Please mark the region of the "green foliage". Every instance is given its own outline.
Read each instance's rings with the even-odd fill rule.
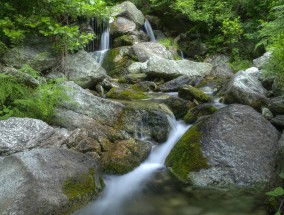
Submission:
[[[27,35],[34,34],[43,35],[50,38],[54,41],[54,46],[59,52],[75,51],[85,46],[94,36],[93,33],[81,32],[78,25],[81,18],[87,19],[87,18],[96,16],[98,17],[107,15],[107,8],[105,2],[100,0],[46,0],[30,1],[24,0],[20,2],[16,0],[0,0],[1,9],[0,10],[0,40],[5,44],[13,45],[22,42]]]
[[[160,39],[159,42],[160,43],[166,47],[167,48],[174,47],[172,48],[179,49],[179,47],[176,41],[172,38],[163,38],[165,39]]]
[[[233,61],[229,63],[230,67],[232,68],[234,72],[238,72],[238,71],[247,69],[251,67],[252,66],[252,62],[249,60],[237,58],[238,59],[236,59]]]
[[[284,191],[283,187],[279,187],[281,186],[274,188],[273,190],[266,193],[269,197],[270,202],[280,202],[280,204],[277,210],[276,211],[275,215],[280,215],[282,214],[281,211],[284,201],[283,197],[284,195]],[[284,172],[283,172],[279,174],[280,178],[283,179],[284,179]]]
[[[28,117],[41,119],[47,122],[51,122],[54,113],[54,109],[64,100],[69,102],[70,100],[66,93],[67,89],[60,84],[63,80],[53,80],[46,82],[42,81],[40,85],[35,88],[25,85],[24,80],[20,79],[20,78],[2,73],[0,73],[0,120],[6,119],[11,116],[24,117]],[[31,70],[27,65],[21,70]]]

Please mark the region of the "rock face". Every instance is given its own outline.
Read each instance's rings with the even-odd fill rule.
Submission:
[[[3,57],[3,60],[6,65],[17,68],[21,68],[24,64],[28,64],[34,69],[38,71],[43,71],[51,68],[57,64],[58,60],[57,55],[52,48],[52,45],[50,41],[44,38],[33,38],[28,41],[25,42],[24,45],[13,48],[8,50]]]
[[[230,105],[213,114],[209,119],[201,123],[190,128],[176,145],[168,157],[166,163],[178,177],[186,182],[190,182],[198,186],[215,186],[244,185],[254,185],[267,182],[272,177],[274,170],[274,161],[278,143],[279,133],[264,117],[249,106],[241,105]]]
[[[93,57],[83,50],[73,55],[68,55],[65,59],[65,66],[64,70],[68,79],[68,80],[73,81],[79,85],[84,88],[89,88],[94,87],[97,83],[101,81],[105,78],[107,77],[106,72],[94,59]]]
[[[97,163],[89,157],[79,153],[68,150],[60,149],[33,149],[33,150],[14,154],[6,157],[0,161],[0,214],[12,214],[23,215],[30,214],[45,215],[52,214],[57,215],[68,214],[85,204],[95,195],[99,192],[102,187],[99,181],[100,176],[97,172]]]
[[[202,78],[200,77],[193,77],[185,76],[181,76],[177,78],[167,82],[159,87],[162,92],[171,92],[178,91],[178,89],[184,85],[188,85],[195,86],[201,82]]]
[[[144,62],[150,59],[151,57],[168,59],[173,60],[174,58],[171,52],[166,49],[166,47],[159,43],[149,42],[144,42],[142,43],[138,43],[134,45],[133,46],[133,50],[135,55],[136,55],[139,62]]]
[[[121,35],[126,34],[128,33],[136,30],[136,24],[132,21],[123,17],[117,17],[113,23],[112,22],[111,30],[112,34],[117,34]]]
[[[282,114],[284,114],[284,96],[280,96],[276,97],[270,100],[269,105],[268,107],[271,112],[275,115]]]
[[[201,76],[202,77],[209,75],[212,69],[212,65],[207,63],[203,63],[186,60],[178,60],[178,61],[159,58],[150,58],[147,63],[147,67],[144,71],[142,67],[142,71],[146,73],[148,75],[154,77],[158,77],[170,79],[173,79],[183,75],[191,77]]]
[[[215,55],[210,57],[204,61],[213,65],[212,71],[211,74],[213,77],[228,78],[232,77],[234,75],[233,71],[228,65],[230,58],[224,55]]]
[[[124,140],[118,141],[111,146],[109,150],[105,153],[104,154],[101,161],[102,165],[102,167],[105,173],[118,174],[124,174],[132,170],[139,165],[142,161],[146,159],[149,154],[151,150],[151,143],[132,139],[128,139],[130,140]]]
[[[254,66],[260,69],[262,68],[265,63],[267,63],[270,58],[271,58],[272,52],[268,52],[264,53],[264,55],[260,57],[253,60],[253,62]]]
[[[18,152],[29,150],[33,148],[40,147],[55,147],[55,146],[59,147],[65,142],[67,137],[44,122],[40,120],[27,118],[18,118],[12,117],[7,120],[0,121],[0,156],[6,156]]]
[[[130,1],[126,1],[122,3],[113,7],[112,10],[112,14],[110,14],[114,17],[124,17],[129,19],[130,20],[131,20],[140,27],[141,26],[143,26],[144,22],[144,16],[141,11],[137,9],[135,5],[131,2]]]
[[[224,102],[229,104],[234,103],[245,104],[250,106],[258,110],[260,110],[262,106],[264,106],[268,103],[268,99],[266,97],[267,90],[263,87],[254,74],[246,70],[247,71],[241,71],[235,74],[235,76],[231,78],[231,79],[227,85],[221,90],[221,94],[225,95],[224,96]]]

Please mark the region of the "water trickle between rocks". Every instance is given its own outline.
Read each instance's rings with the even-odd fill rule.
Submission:
[[[153,30],[149,21],[146,19],[144,25],[144,27],[148,36],[150,37],[150,41],[153,42],[157,41],[156,40]]]
[[[170,118],[170,122],[172,126],[172,130],[167,141],[163,144],[159,146],[154,147],[148,159],[130,173],[120,176],[110,176],[106,181],[106,186],[100,198],[85,208],[74,214],[75,215],[90,215],[94,214],[99,215],[118,215],[123,214],[121,210],[124,204],[132,198],[135,194],[143,189],[145,181],[149,178],[156,172],[160,169],[164,167],[164,163],[166,158],[175,144],[190,126]]]

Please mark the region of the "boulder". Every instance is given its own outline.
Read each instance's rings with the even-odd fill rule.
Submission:
[[[128,73],[127,69],[126,69],[131,63],[130,64],[131,56],[131,47],[125,46],[124,47],[120,47],[112,49],[107,52],[103,62],[102,67],[106,70],[108,75],[112,77],[116,77],[117,78],[122,77]]]
[[[144,16],[141,11],[137,9],[135,5],[131,2],[129,1],[125,1],[120,4],[116,5],[111,9],[112,13],[111,16],[114,17],[123,17],[128,19],[134,22],[139,27],[143,26],[144,22]]]
[[[260,69],[266,64],[271,57],[272,53],[273,52],[267,52],[263,54],[264,55],[260,57],[253,60],[253,62],[254,66]]]
[[[123,35],[131,32],[136,30],[136,24],[132,21],[126,18],[122,17],[117,17],[111,24],[111,34],[118,35]]]
[[[14,154],[6,157],[0,161],[0,214],[11,214],[24,215],[29,214],[46,215],[51,214],[56,215],[69,214],[86,204],[95,196],[99,193],[102,188],[101,179],[100,175],[98,174],[96,161],[85,155],[65,149],[33,149],[33,150]]]
[[[132,100],[147,99],[148,97],[146,93],[140,90],[138,90],[127,88],[128,89],[122,88],[118,88],[114,87],[116,88],[112,88],[106,95],[107,98],[123,100]]]
[[[185,115],[189,110],[189,109],[193,107],[195,105],[192,102],[185,100],[184,99],[173,96],[167,98],[164,102],[171,110],[174,114],[177,119],[183,118]]]
[[[136,73],[138,74],[132,73],[134,74],[130,74],[126,75],[123,79],[123,83],[124,82],[131,84],[134,84],[148,80],[147,79],[147,75],[143,73]]]
[[[133,137],[137,139],[144,139],[151,140],[155,142],[162,143],[166,141],[169,133],[171,129],[171,124],[170,126],[169,118],[174,118],[173,113],[169,110],[167,106],[163,104],[157,104],[156,102],[144,101],[143,100],[138,102],[137,101],[133,102],[123,102],[125,106],[124,112],[120,120],[119,124],[117,128],[119,130],[123,130],[129,133]]]
[[[145,160],[149,154],[151,150],[152,146],[150,142],[146,142],[133,139],[128,139],[130,140],[126,140],[116,141],[110,148],[103,156],[101,160],[102,168],[105,173],[112,174],[124,174],[131,171],[132,170]]]
[[[273,118],[272,118],[270,122],[275,126],[278,128],[279,128],[283,129],[284,127],[284,115],[277,115]]]
[[[147,65],[148,61],[144,62],[135,62],[128,66],[127,71],[131,74],[137,74],[142,73],[144,73],[142,72],[147,70]]]
[[[271,112],[275,115],[277,115],[284,114],[284,96],[277,96],[279,97],[272,98],[269,103],[268,107]]]
[[[151,58],[151,57],[169,59],[174,59],[174,57],[172,53],[168,50],[167,50],[165,46],[159,43],[151,42],[141,42],[143,43],[138,43],[133,45],[133,48],[134,54],[137,58],[139,62],[144,62]]]
[[[44,122],[40,120],[27,118],[20,118],[12,117],[8,119],[0,121],[0,156],[6,156],[14,153],[19,152],[30,150],[34,148],[43,147],[60,147],[66,140],[68,135],[61,131],[53,128]]]
[[[215,55],[210,57],[205,60],[205,62],[212,64],[213,67],[210,75],[214,77],[223,78],[229,78],[233,76],[234,74],[232,69],[230,68],[229,64],[230,58],[224,55],[220,54],[219,55]]]
[[[100,64],[96,62],[92,56],[85,51],[81,50],[75,54],[71,54],[65,57],[64,62],[64,71],[68,79],[68,80],[73,81],[79,85],[84,88],[90,88],[94,87],[97,83],[101,81],[107,77],[106,71],[102,68]]]
[[[183,75],[177,78],[172,80],[165,83],[160,86],[160,90],[163,92],[173,92],[178,91],[178,89],[184,85],[190,85],[195,86],[199,84],[202,80],[202,78],[200,77],[191,77]]]
[[[166,164],[177,177],[183,181],[198,186],[249,186],[258,185],[269,182],[274,173],[275,162],[275,155],[278,145],[279,132],[259,113],[249,106],[243,105],[231,105],[221,109],[212,115],[209,119],[201,121],[199,124],[191,127],[177,143],[166,160]]]
[[[155,82],[149,81],[142,81],[140,82],[135,84],[129,87],[138,91],[148,92],[157,91],[158,89],[158,87]]]
[[[23,43],[23,44],[15,47],[6,51],[3,57],[3,60],[6,65],[11,67],[20,68],[24,65],[27,64],[31,66],[34,69],[40,72],[43,71],[50,69],[55,66],[58,62],[58,56],[52,48],[52,42],[45,38],[38,38],[34,37],[36,38],[31,38]]]
[[[199,117],[210,115],[214,113],[218,110],[214,105],[205,103],[207,104],[202,104],[195,107],[189,110],[185,116],[184,116],[183,120],[187,123],[191,124],[195,122]]]
[[[235,74],[235,76],[231,78],[228,84],[224,86],[222,90],[220,92],[221,95],[224,95],[224,102],[229,104],[234,103],[245,104],[250,106],[258,110],[260,110],[262,106],[266,106],[268,102],[268,100],[266,96],[267,92],[267,90],[262,86],[257,77],[253,73],[245,71],[239,71],[239,72]]]
[[[210,97],[202,91],[197,88],[194,87],[190,85],[185,85],[181,87],[180,87],[178,91],[178,96],[182,98],[183,99],[193,101],[195,100],[199,102],[208,102],[210,99]]]
[[[97,122],[103,125],[113,126],[118,120],[123,110],[123,105],[117,102],[112,101],[101,98],[93,95],[93,94],[77,85],[73,82],[65,82],[64,85],[68,90],[66,92],[70,98],[72,102],[65,102],[62,106],[62,108],[72,111],[80,115],[92,118]],[[65,119],[60,119],[63,120]]]
[[[267,120],[271,120],[273,118],[273,114],[272,113],[269,109],[264,107],[264,109],[263,107],[261,112],[265,119],[266,118]]]
[[[205,55],[205,54],[208,50],[208,49],[204,43],[199,39],[194,39],[190,41],[187,39],[190,37],[186,36],[183,40],[178,42],[179,46],[182,47],[182,50],[186,55],[187,56],[191,58],[195,58],[197,56],[201,56]]]
[[[141,68],[143,72],[152,77],[157,77],[169,79],[173,79],[183,75],[191,77],[195,77],[198,76],[203,77],[210,74],[212,69],[212,65],[211,64],[192,61],[186,60],[179,60],[177,61],[173,60],[169,60],[161,58],[150,58],[147,63],[147,69]]]

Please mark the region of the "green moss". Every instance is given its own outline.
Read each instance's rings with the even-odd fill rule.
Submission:
[[[112,88],[106,95],[107,98],[117,99],[126,100],[133,100],[146,99],[148,98],[147,94],[141,91],[131,90],[133,89],[128,89]]]
[[[189,85],[184,87],[179,90],[179,96],[184,99],[188,100],[192,100],[196,99],[197,101],[204,102],[208,102],[210,99],[210,97],[202,91],[196,88]]]
[[[96,189],[96,184],[95,180],[94,169],[92,169],[88,172],[90,173],[83,174],[79,176],[76,178],[69,178],[64,181],[62,189],[64,194],[68,197],[69,200],[74,200],[78,198],[80,199],[84,197],[92,196],[95,193]]]
[[[198,118],[199,117],[212,114],[216,112],[218,109],[214,106],[210,104],[203,104],[189,110],[187,114],[183,118],[185,122],[190,123],[191,123],[195,122]]]
[[[188,174],[191,172],[198,171],[205,168],[210,168],[207,159],[203,156],[201,148],[201,134],[198,130],[198,126],[192,126],[182,137],[177,143],[169,155],[166,160],[166,164],[172,171],[177,177],[186,182],[188,179]]]

